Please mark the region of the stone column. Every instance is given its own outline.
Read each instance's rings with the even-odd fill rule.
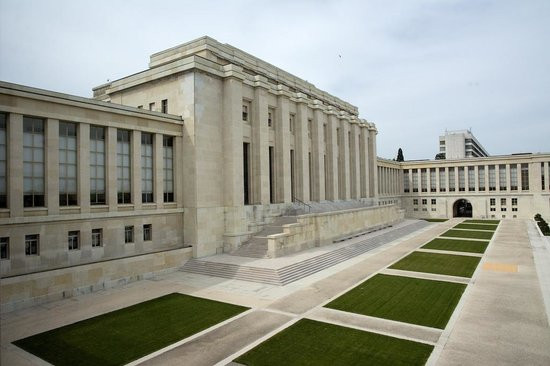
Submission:
[[[369,129],[369,171],[373,173],[370,182],[370,189],[371,195],[370,197],[374,198],[378,197],[378,187],[377,168],[376,136],[377,132],[375,124],[371,122]]]
[[[445,167],[445,177],[446,189],[446,193],[449,193],[450,191],[449,173],[449,167]]]
[[[368,196],[367,191],[367,183],[368,179],[367,174],[367,161],[368,157],[367,152],[368,131],[364,125],[364,121],[362,119],[359,125],[359,168],[360,190],[360,197],[365,198]]]
[[[339,174],[338,144],[336,132],[337,126],[337,119],[335,115],[335,111],[329,107],[327,111],[327,133],[326,146],[327,170],[328,180],[327,178],[328,188],[327,190],[328,194],[327,200],[334,200],[338,199],[339,185],[338,173]]]
[[[360,178],[360,148],[359,144],[360,128],[356,120],[352,125],[352,136],[353,140],[351,145],[352,151],[350,153],[353,158],[352,161],[352,167],[353,175],[352,173],[353,181],[352,179],[353,185],[351,198],[357,199],[361,196],[360,191],[361,182]]]
[[[507,192],[511,192],[511,181],[510,168],[510,164],[506,164],[506,184]]]
[[[174,179],[173,183],[174,185],[174,189],[175,199],[177,203],[177,208],[187,207],[185,203],[186,197],[184,197],[184,164],[178,161],[178,156],[183,156],[184,148],[184,136],[178,136],[174,138],[173,145],[173,157]]]
[[[484,166],[485,185],[485,191],[489,191],[489,166],[487,165]]]
[[[440,167],[437,167],[436,170],[436,192],[439,193],[440,191],[441,186],[440,183]]]
[[[501,191],[500,188],[500,166],[499,164],[495,164],[495,172],[496,188],[496,192]]]
[[[475,187],[475,192],[479,192],[479,169],[478,171],[479,166],[477,164],[474,168],[474,177],[475,183],[474,181]]]
[[[141,186],[141,166],[142,168],[141,159],[141,131],[136,130],[132,130],[131,137],[131,152],[130,150],[131,158],[131,192],[132,202],[134,206],[134,210],[140,210],[142,206],[142,199],[141,195],[142,191]]]
[[[19,114],[10,113],[7,131],[8,165],[8,206],[10,210],[10,216],[11,218],[24,216],[23,201],[24,203],[23,174],[23,116]]]
[[[274,161],[275,201],[280,202],[288,203],[292,201],[291,194],[290,149],[290,126],[289,97],[288,87],[282,85],[278,85],[277,108],[275,123]]]
[[[254,99],[252,109],[251,165],[252,189],[252,202],[256,204],[268,204],[270,200],[269,163],[268,136],[268,131],[267,120],[268,114],[267,91],[269,87],[266,78],[261,76],[256,76],[254,92]]]
[[[350,172],[349,149],[349,121],[346,115],[346,118],[340,118],[340,142],[339,146],[340,158],[339,164],[341,165],[340,174],[340,199],[345,200],[349,200],[350,196]],[[341,113],[340,116],[344,117],[345,115]]]
[[[164,208],[164,164],[163,135],[158,133],[153,135],[153,175],[154,199],[157,209],[161,209]]]
[[[312,123],[312,147],[311,151],[313,176],[309,178],[312,179],[312,186],[313,190],[312,195],[312,201],[321,201],[325,199],[324,163],[323,158],[324,153],[322,137],[322,131],[325,117],[323,112],[324,108],[321,101],[315,100],[314,103],[314,117]]]
[[[78,136],[77,157],[78,179],[78,200],[80,207],[81,213],[90,213],[90,133],[90,125],[86,123],[78,123]]]
[[[297,108],[296,123],[295,154],[295,173],[296,197],[304,202],[310,199],[309,184],[309,169],[308,162],[309,158],[308,154],[309,150],[308,146],[309,142],[308,131],[308,124],[307,101],[306,97],[303,93],[298,93],[296,106]]]
[[[45,182],[46,204],[48,211],[48,215],[55,215],[59,214],[59,121],[55,119],[47,119],[45,129]]]
[[[117,211],[117,207],[118,203],[117,198],[117,129],[114,127],[107,127],[106,144],[106,185],[107,203],[109,206],[109,211]]]

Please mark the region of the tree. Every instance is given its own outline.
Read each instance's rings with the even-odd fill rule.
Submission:
[[[398,149],[397,157],[396,161],[401,162],[405,161],[404,160],[403,152],[401,148]]]
[[[438,153],[437,155],[436,153],[435,159],[438,160],[445,160],[446,158],[445,153]]]

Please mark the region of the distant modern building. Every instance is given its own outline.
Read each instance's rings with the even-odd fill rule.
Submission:
[[[445,134],[439,137],[439,153],[444,153],[446,159],[458,159],[478,157],[486,157],[490,155],[481,144],[469,130],[459,130],[457,131],[445,131]]]

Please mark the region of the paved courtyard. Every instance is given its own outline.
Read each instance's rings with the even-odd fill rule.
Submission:
[[[157,279],[140,281],[124,286],[5,314],[1,318],[1,365],[43,365],[45,362],[11,344],[15,340],[171,293],[176,292],[250,307],[250,310],[131,363],[147,365],[226,365],[277,333],[304,318],[381,334],[431,345],[435,348],[427,362],[431,365],[488,365],[517,364],[550,365],[550,335],[549,318],[550,281],[548,269],[550,265],[549,243],[547,239],[538,237],[534,223],[527,220],[502,220],[484,254],[468,254],[482,259],[471,278],[387,268],[412,253],[431,253],[435,250],[419,248],[463,220],[453,219],[442,223],[433,223],[415,230],[358,256],[283,286],[214,277],[178,271]],[[376,274],[401,276],[458,283],[468,285],[445,329],[440,329],[331,309],[324,306]],[[348,240],[349,245],[398,229],[398,227]],[[466,255],[446,250],[438,253]]]

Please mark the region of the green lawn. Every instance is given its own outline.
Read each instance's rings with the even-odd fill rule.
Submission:
[[[459,255],[445,254],[422,252],[417,251],[410,254],[390,267],[392,269],[431,273],[464,277],[471,277],[480,261],[479,257]]]
[[[497,229],[497,225],[487,224],[476,224],[464,223],[460,223],[455,226],[455,228],[470,229],[479,230],[483,230],[494,231]]]
[[[501,220],[488,220],[472,219],[468,219],[463,222],[470,223],[488,224],[494,224],[498,225],[500,221]]]
[[[470,238],[479,239],[483,239],[487,240],[492,238],[493,234],[493,232],[473,231],[461,230],[457,230],[451,229],[441,235],[441,236],[446,237]]]
[[[236,359],[235,362],[250,366],[263,365],[313,365],[317,366],[348,365],[424,365],[433,350],[433,346],[425,344],[345,327],[307,319],[303,319],[285,329]]]
[[[425,219],[421,219],[429,222],[443,222],[448,221],[448,219],[444,219],[432,218],[423,218]]]
[[[487,241],[478,241],[468,240],[452,239],[436,238],[431,241],[423,246],[422,248],[429,249],[454,251],[463,252],[480,253],[484,253],[489,242]]]
[[[366,315],[437,328],[444,329],[466,286],[465,284],[429,280],[407,277],[377,274],[331,302],[324,307]]]
[[[194,334],[247,310],[245,307],[174,293],[128,307],[13,342],[17,346],[55,365],[123,365]]]

